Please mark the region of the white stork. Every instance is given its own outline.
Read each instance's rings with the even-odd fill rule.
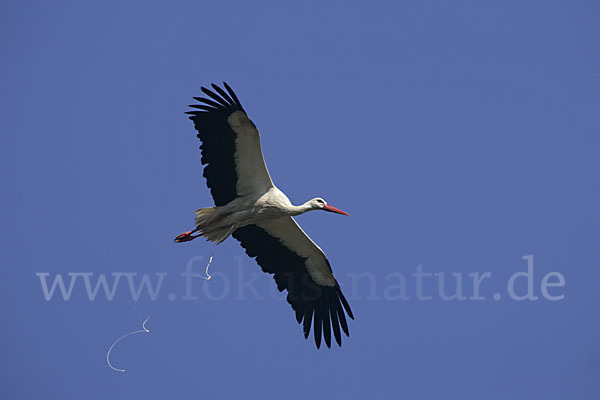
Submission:
[[[226,91],[212,83],[213,92],[205,87],[200,88],[210,98],[194,97],[200,104],[189,105],[196,110],[187,112],[194,124],[201,142],[201,162],[206,165],[203,172],[216,206],[196,210],[195,229],[181,234],[175,238],[175,242],[186,242],[201,236],[218,244],[231,235],[240,242],[250,257],[254,257],[265,273],[273,274],[279,291],[288,290],[287,300],[295,311],[298,323],[303,323],[304,337],[308,338],[312,321],[316,346],[320,348],[322,332],[327,347],[331,346],[331,331],[341,347],[341,329],[349,337],[348,327],[344,311],[353,319],[353,314],[333,274],[329,263],[323,251],[306,234],[292,217],[313,210],[323,210],[345,215],[350,215],[328,204],[321,198],[314,198],[299,206],[293,206],[288,197],[275,186],[271,179],[262,155],[259,132],[247,115],[233,90],[223,81]]]

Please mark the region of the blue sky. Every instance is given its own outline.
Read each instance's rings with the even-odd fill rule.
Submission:
[[[3,2],[0,7],[2,164],[0,318],[0,394],[2,398],[100,399],[111,398],[295,398],[518,399],[597,399],[600,394],[600,323],[597,316],[600,281],[599,143],[600,59],[598,48],[600,6],[594,1],[535,1],[303,2],[33,2]],[[216,247],[211,281],[192,280],[192,300],[186,300],[184,271],[189,263],[200,274],[213,247],[204,242],[173,244],[172,237],[192,227],[194,209],[213,204],[203,181],[196,132],[184,113],[203,85],[225,80],[234,88],[262,135],[263,151],[274,181],[296,204],[320,195],[352,217],[314,212],[297,220],[326,253],[356,315],[342,348],[316,350],[312,339],[306,342],[290,308],[272,282],[232,239]],[[163,273],[162,287],[154,301],[145,293],[134,303],[124,275],[111,302],[101,292],[91,302],[80,274],[67,301],[57,291],[47,302],[38,273],[46,273],[49,284],[59,273],[68,285],[69,273],[85,273],[94,285],[100,275],[128,274],[136,283],[146,273],[154,285]],[[514,300],[507,284],[513,274],[528,271],[527,255],[533,255],[532,289],[537,300]],[[116,345],[110,359],[126,373],[113,372],[105,363],[106,350],[117,337],[138,329],[149,314],[148,333],[132,335]],[[465,301],[440,298],[438,274],[451,294],[460,275]],[[472,273],[491,274],[480,285],[481,300],[473,300]],[[421,289],[431,300],[417,298],[417,267],[428,274]],[[527,277],[518,277],[513,288],[516,295],[527,293]],[[545,283],[565,283],[547,288],[552,301],[541,293],[545,275],[555,272]],[[400,276],[404,278],[405,299],[399,295]]]

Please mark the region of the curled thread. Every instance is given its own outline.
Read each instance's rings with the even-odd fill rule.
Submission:
[[[212,253],[210,257],[207,265],[205,269],[205,276],[204,276],[197,274],[192,274],[192,276],[201,278],[207,280],[205,281],[209,281],[212,277],[209,273],[209,268],[214,258],[216,245],[220,244],[222,242],[236,229],[236,225],[234,223],[229,229],[215,244],[213,247]]]
[[[112,369],[119,372],[125,372],[125,369],[123,369],[117,368],[112,365],[110,361],[110,355],[112,350],[116,344],[125,338],[132,335],[140,333],[147,333],[151,332],[145,326],[147,322],[150,318],[151,317],[150,315],[143,321],[142,325],[142,329],[134,331],[133,331],[122,336],[115,340],[108,350],[107,352],[106,359],[108,366]]]
[[[205,271],[205,276],[197,274],[192,274],[191,276],[197,277],[207,280],[205,281],[209,281],[212,277],[209,273],[209,268],[213,260],[214,256],[214,249],[216,246],[216,244],[213,248],[212,253],[206,266]]]

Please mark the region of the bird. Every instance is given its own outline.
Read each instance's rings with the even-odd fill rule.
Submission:
[[[354,319],[353,313],[334,276],[329,262],[324,252],[299,226],[294,217],[309,211],[320,210],[345,215],[349,214],[327,203],[323,198],[317,197],[297,206],[292,204],[288,197],[274,185],[263,158],[259,132],[248,116],[236,94],[227,83],[223,82],[224,89],[213,83],[212,90],[201,86],[202,92],[208,97],[193,97],[196,103],[189,106],[192,110],[185,112],[193,122],[200,142],[201,162],[205,166],[203,173],[214,202],[215,207],[201,208],[195,211],[195,229],[182,233],[173,240],[177,243],[187,242],[202,237],[218,245],[230,236],[238,240],[248,256],[255,259],[265,273],[272,274],[279,291],[287,291],[287,301],[295,312],[297,322],[302,325],[304,336],[308,340],[312,324],[316,348],[320,348],[322,335],[327,346],[331,347],[332,332],[339,347],[342,343],[341,330],[349,338],[347,317]]]

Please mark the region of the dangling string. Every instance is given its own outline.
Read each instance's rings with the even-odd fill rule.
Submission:
[[[207,266],[206,264],[205,274],[206,276],[201,275],[197,274],[191,274],[191,276],[196,277],[197,277],[207,280],[205,281],[209,281],[212,277],[209,273],[209,268],[213,260],[215,251],[216,243],[213,247],[211,256],[210,257]]]
[[[205,281],[209,281],[212,277],[209,273],[209,268],[213,260],[216,246],[222,242],[236,229],[236,225],[234,223],[223,237],[214,244],[210,258],[205,270],[205,276],[200,275],[196,274],[192,274],[191,276],[197,277],[207,280]]]
[[[110,359],[110,354],[115,345],[123,339],[129,336],[139,333],[148,333],[150,332],[145,326],[147,322],[150,318],[151,317],[150,315],[143,321],[142,328],[143,329],[139,330],[133,331],[122,336],[113,342],[108,351],[106,356],[106,360],[109,367],[114,370],[120,372],[125,372],[125,369],[122,369],[116,368],[111,364]]]

